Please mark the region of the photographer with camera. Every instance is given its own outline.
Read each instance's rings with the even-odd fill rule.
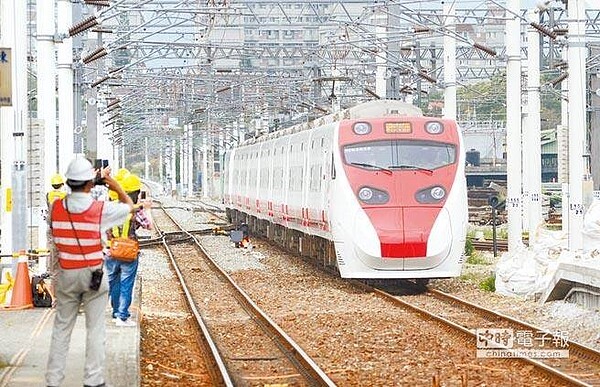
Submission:
[[[71,189],[71,193],[63,199],[55,201],[50,209],[49,220],[53,242],[58,254],[58,260],[55,289],[57,302],[46,374],[46,386],[59,386],[65,377],[66,359],[71,335],[80,305],[84,308],[86,321],[86,354],[83,386],[104,386],[105,342],[105,321],[104,314],[107,302],[108,285],[106,277],[103,272],[103,249],[101,237],[110,228],[123,223],[133,208],[133,202],[114,179],[110,175],[110,167],[94,170],[91,163],[85,158],[77,157],[69,164],[65,175],[67,179],[66,183]],[[119,202],[106,202],[94,200],[90,193],[96,181],[105,184],[118,195]]]

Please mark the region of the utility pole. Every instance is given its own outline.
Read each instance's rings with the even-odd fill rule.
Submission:
[[[444,100],[443,117],[456,120],[457,115],[456,80],[456,39],[447,32],[443,37],[444,60]],[[446,30],[450,32],[455,30],[455,1],[443,1],[444,26]]]
[[[568,4],[568,54],[569,84],[568,103],[569,155],[569,251],[577,251],[583,248],[583,237],[582,233],[584,209],[583,202],[583,184],[587,177],[587,173],[585,169],[584,154],[585,135],[587,126],[586,121],[586,66],[587,52],[585,36],[585,0],[570,0]]]
[[[378,52],[375,59],[376,61],[376,75],[375,92],[379,97],[383,99],[387,98],[386,82],[387,64],[387,41],[385,40],[387,36],[387,18],[385,14],[376,11],[373,15],[372,19],[375,26],[376,41],[377,41],[379,47],[385,47],[385,49]]]
[[[589,74],[591,91],[591,98],[590,102],[591,106],[590,122],[591,132],[590,146],[591,160],[591,166],[592,176],[594,183],[594,190],[600,190],[600,65],[597,65],[591,69]],[[591,57],[598,57],[600,54],[600,50],[596,47],[591,47]]]
[[[1,250],[5,255],[27,248],[28,219],[27,212],[27,202],[26,133],[28,119],[27,88],[27,74],[23,70],[27,65],[27,21],[26,2],[20,2],[2,1],[0,7],[0,45],[2,49],[0,65],[2,69],[3,85],[9,85],[6,89],[2,89],[2,108],[0,108],[0,135],[2,167],[1,171],[0,217],[2,229],[1,238]],[[16,275],[16,260],[13,264],[13,275]]]
[[[74,106],[73,83],[73,39],[66,35],[58,46],[58,62],[57,66],[59,98],[58,97],[59,119],[59,145],[58,170],[61,174],[65,172],[68,164],[73,157],[74,149]],[[58,29],[61,34],[68,35],[68,30],[72,23],[72,14],[73,4],[71,0],[58,0],[57,5],[57,19]]]
[[[523,148],[528,150],[524,155],[527,167],[523,170],[523,181],[524,189],[528,194],[523,196],[527,199],[527,205],[529,239],[530,243],[536,242],[536,231],[542,220],[541,211],[541,123],[540,110],[541,106],[540,97],[540,44],[541,38],[536,29],[530,25],[527,30],[528,53],[527,60],[528,67],[527,88],[527,113],[526,122],[527,129],[523,139]],[[531,23],[539,24],[539,13],[531,9],[528,14]]]
[[[193,158],[194,154],[193,147],[193,124],[188,124],[187,137],[187,168],[188,172],[187,175],[188,197],[191,197],[193,195],[194,179],[194,167]]]
[[[508,214],[508,250],[513,251],[522,244],[522,206],[521,202],[522,188],[522,167],[521,144],[522,137],[521,120],[521,90],[520,39],[521,28],[520,23],[520,0],[507,0],[506,41],[507,68],[506,79],[506,101],[507,133],[506,137],[507,147],[507,192],[506,207]]]
[[[44,161],[40,168],[44,171],[39,194],[45,197],[45,192],[49,189],[51,176],[58,171],[58,166],[56,150],[53,145],[57,143],[56,110],[56,69],[54,37],[55,33],[54,18],[48,15],[55,15],[55,0],[37,1],[36,7],[37,17],[37,105],[38,117],[43,120],[44,130]],[[38,223],[39,248],[47,248],[46,234],[48,227],[43,216]]]

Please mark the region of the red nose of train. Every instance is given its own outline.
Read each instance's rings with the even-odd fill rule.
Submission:
[[[381,254],[383,258],[410,258],[425,257],[427,252],[427,242],[434,222],[440,210],[439,208],[425,208],[398,207],[394,208],[381,208],[367,209],[366,211],[379,237],[381,249]]]

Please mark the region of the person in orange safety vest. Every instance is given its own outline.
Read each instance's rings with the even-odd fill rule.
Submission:
[[[47,386],[59,386],[64,380],[68,349],[72,331],[81,305],[85,313],[86,325],[86,354],[83,381],[84,386],[104,387],[105,383],[104,369],[105,363],[105,344],[106,336],[104,315],[108,299],[108,282],[103,270],[103,257],[101,236],[114,226],[122,224],[133,209],[133,201],[110,175],[110,167],[95,171],[87,159],[79,157],[71,161],[65,174],[71,193],[51,204],[49,221],[53,243],[58,252],[57,256],[58,260],[55,289],[57,304],[45,377]],[[118,194],[119,202],[100,202],[93,199],[91,193],[97,172],[107,186]]]

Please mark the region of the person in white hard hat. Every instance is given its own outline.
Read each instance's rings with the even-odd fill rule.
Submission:
[[[46,386],[59,386],[63,381],[70,336],[81,304],[86,315],[86,355],[83,382],[84,386],[105,387],[104,369],[105,361],[105,321],[104,314],[108,298],[108,287],[107,276],[103,275],[103,257],[101,237],[110,228],[124,223],[128,215],[133,209],[133,202],[120,186],[110,175],[110,167],[104,168],[100,171],[95,171],[87,159],[80,157],[71,161],[65,174],[67,184],[71,189],[71,193],[52,204],[49,219],[53,243],[58,253],[59,264],[55,289],[57,303],[46,375]],[[119,202],[106,202],[93,200],[90,193],[97,173],[104,179],[104,184],[117,193]]]

